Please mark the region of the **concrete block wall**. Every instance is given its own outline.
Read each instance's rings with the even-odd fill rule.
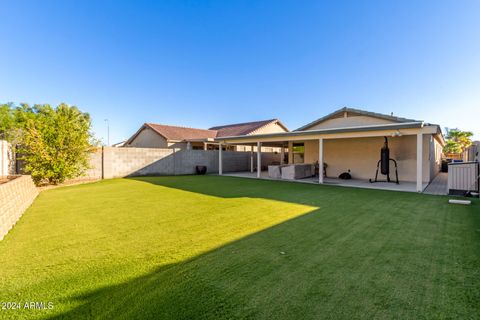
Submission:
[[[218,172],[218,151],[208,150],[177,150],[174,155],[175,170],[174,174],[178,175],[185,174],[195,174],[195,166],[207,166],[207,173],[213,173]]]
[[[121,148],[105,147],[103,153],[103,176],[105,179],[129,176],[134,175],[151,175],[155,172],[161,175],[170,175],[174,174],[174,167],[173,156],[174,150],[163,148]]]
[[[192,150],[169,148],[135,148],[131,147],[127,148],[104,147],[96,149],[90,156],[89,161],[89,167],[83,176],[73,180],[90,180],[116,178],[130,176],[161,175],[174,175],[195,174],[195,166],[200,165],[206,166],[208,173],[218,173],[218,160],[219,152],[214,150]],[[223,163],[223,172],[229,172],[250,171],[250,152],[226,151],[222,151]],[[261,158],[263,167],[275,162],[280,163],[280,154],[269,152],[262,152]],[[256,167],[256,152],[254,152],[254,167]]]
[[[89,167],[86,171],[84,175],[81,179],[92,180],[98,179],[102,179],[102,175],[103,171],[102,169],[103,163],[102,148],[97,149],[89,155]]]
[[[38,194],[38,191],[33,182],[30,176],[21,176],[0,185],[0,239],[1,241],[4,237],[15,224],[34,200]]]
[[[90,168],[86,174],[86,178],[95,179],[106,178],[104,179],[131,176],[162,175],[174,175],[195,174],[195,166],[200,165],[206,166],[208,173],[218,173],[218,151],[210,150],[193,150],[158,148],[125,148],[103,147],[103,156],[101,148],[91,155],[90,162]],[[223,172],[250,171],[250,152],[243,152],[223,151],[222,155],[223,159]],[[263,152],[262,155],[262,166],[266,166],[271,163],[280,161],[280,154]],[[254,165],[256,165],[256,154],[254,154]]]

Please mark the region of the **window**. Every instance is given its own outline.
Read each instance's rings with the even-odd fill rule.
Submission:
[[[304,154],[305,150],[304,143],[294,143],[293,146],[293,163],[304,163]]]

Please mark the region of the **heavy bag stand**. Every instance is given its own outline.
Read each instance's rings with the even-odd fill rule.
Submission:
[[[369,180],[370,183],[379,182],[393,182],[395,181],[391,181],[390,176],[390,171],[389,164],[390,166],[390,161],[393,161],[395,168],[396,182],[394,183],[399,184],[397,167],[397,163],[396,160],[390,158],[389,155],[388,140],[386,136],[385,135],[385,140],[384,145],[381,150],[381,155],[380,159],[377,163],[375,178],[374,180],[370,179]],[[386,181],[382,181],[377,179],[378,177],[379,165],[381,170],[381,174],[388,176]]]

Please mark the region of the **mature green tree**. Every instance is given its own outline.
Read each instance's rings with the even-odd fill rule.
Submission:
[[[36,116],[34,109],[27,104],[23,103],[16,107],[13,103],[8,103],[6,104],[0,104],[0,139],[7,140],[15,147],[16,145],[21,143],[24,129],[28,119],[34,119]]]
[[[80,176],[88,167],[88,156],[92,149],[91,145],[92,137],[90,132],[91,122],[89,115],[80,111],[77,107],[62,103],[55,108],[47,104],[33,106],[23,105],[15,109],[17,127],[22,131],[20,144],[18,149],[25,163],[25,171],[31,174],[32,178],[37,185],[44,184],[57,184],[69,179]]]
[[[15,126],[15,118],[11,102],[7,104],[0,104],[0,139],[5,140],[10,140],[10,135]]]
[[[444,148],[444,153],[449,153],[458,154],[463,153],[466,149],[472,145],[471,137],[473,136],[473,133],[468,131],[462,131],[458,129],[448,129],[447,127],[446,144]]]

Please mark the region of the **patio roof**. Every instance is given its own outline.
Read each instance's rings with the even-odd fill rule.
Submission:
[[[288,140],[287,138],[316,135],[330,135],[342,133],[370,132],[390,130],[411,129],[421,129],[425,127],[425,123],[420,121],[418,122],[410,122],[386,124],[361,126],[334,128],[312,130],[298,131],[279,133],[260,134],[252,136],[235,136],[216,138],[215,141],[228,141],[229,143],[240,142],[245,142],[246,140],[257,141],[260,139],[269,138],[277,139],[277,141]],[[437,125],[426,125],[429,127],[433,127],[436,133],[439,129]]]
[[[388,115],[380,113],[372,112],[364,110],[353,108],[348,107],[344,107],[316,120],[305,125],[293,131],[302,131],[307,129],[326,120],[333,118],[336,116],[345,112],[381,119],[386,120],[397,123],[418,122],[423,122],[422,120],[418,120],[405,118],[392,115]]]

